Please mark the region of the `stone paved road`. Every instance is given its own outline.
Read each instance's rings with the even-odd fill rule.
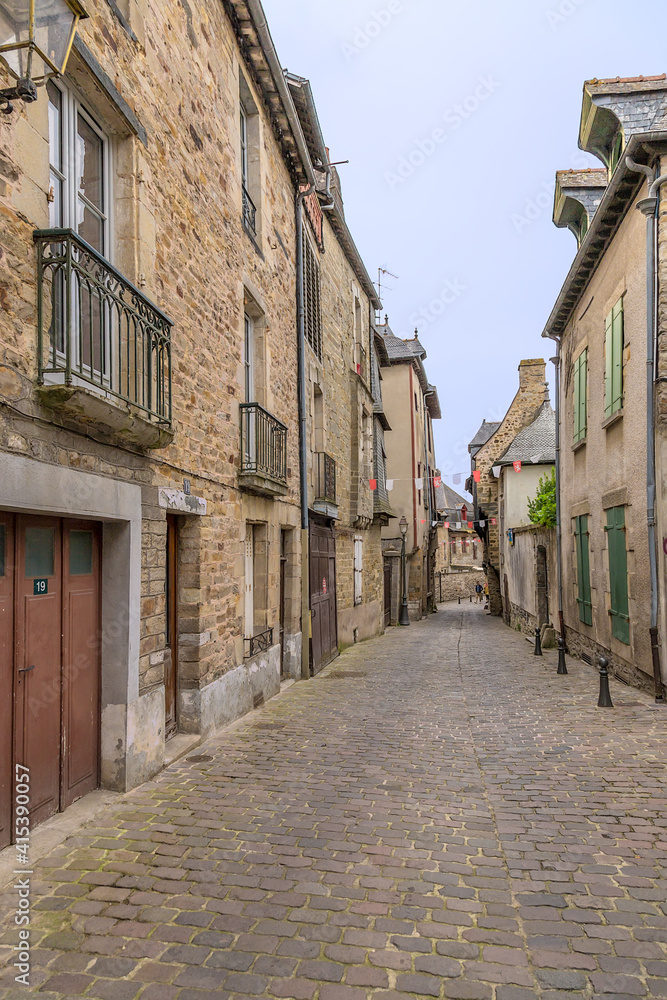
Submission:
[[[213,756],[206,762],[179,761],[106,814],[103,826],[85,829],[46,858],[34,887],[32,989],[37,996],[156,1000],[265,997],[301,1000],[413,1000],[418,997],[482,1000],[667,997],[667,789],[665,761],[666,711],[632,690],[612,683],[616,709],[596,709],[597,674],[573,660],[568,678],[555,676],[555,654],[536,659],[526,641],[477,607],[449,605],[436,616],[352,649],[316,680],[297,686],[196,751]],[[2,998],[26,997],[4,972]],[[3,937],[5,956],[13,960],[11,931]]]

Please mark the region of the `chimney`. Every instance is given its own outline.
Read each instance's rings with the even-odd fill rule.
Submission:
[[[545,359],[539,359],[527,359],[521,361],[518,368],[519,374],[519,385],[520,391],[537,391],[542,395],[546,386],[546,364]]]

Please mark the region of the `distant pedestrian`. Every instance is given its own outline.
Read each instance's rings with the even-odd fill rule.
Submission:
[[[483,598],[483,588],[480,582],[476,583],[475,588],[477,603],[481,603]]]
[[[483,589],[485,602],[484,606],[484,610],[489,610],[489,589],[488,582],[485,582]]]

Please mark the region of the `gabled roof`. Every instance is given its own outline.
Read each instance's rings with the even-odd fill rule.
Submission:
[[[501,466],[509,465],[516,461],[535,464],[551,464],[555,463],[556,429],[556,418],[555,413],[549,401],[545,401],[540,408],[533,422],[518,433],[513,440],[506,451],[494,464]]]
[[[479,449],[485,444],[498,429],[502,421],[492,422],[484,420],[468,447],[470,454],[474,456]]]
[[[435,491],[436,495],[436,510],[454,510],[463,506],[468,506],[468,502],[449,486],[443,482]]]

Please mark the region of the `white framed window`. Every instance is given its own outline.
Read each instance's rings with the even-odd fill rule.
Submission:
[[[47,82],[48,106],[50,184],[49,199],[49,228],[72,230],[106,260],[110,260],[111,242],[111,144],[109,138],[91,113],[84,107],[77,94],[61,80]],[[108,306],[93,285],[76,277],[71,281],[69,289],[71,323],[69,332],[71,364],[81,375],[107,388],[110,384],[111,351],[115,349],[117,335],[113,331],[114,322]],[[52,341],[56,358],[62,360],[65,354],[65,275],[60,271],[53,281]]]
[[[363,538],[360,536],[355,536],[354,541],[354,604],[357,605],[362,602],[363,570]]]
[[[50,182],[50,228],[70,228],[102,255],[109,259],[111,243],[109,207],[112,203],[111,184],[111,147],[109,138],[94,117],[83,105],[76,94],[61,80],[47,82],[48,99]]]

